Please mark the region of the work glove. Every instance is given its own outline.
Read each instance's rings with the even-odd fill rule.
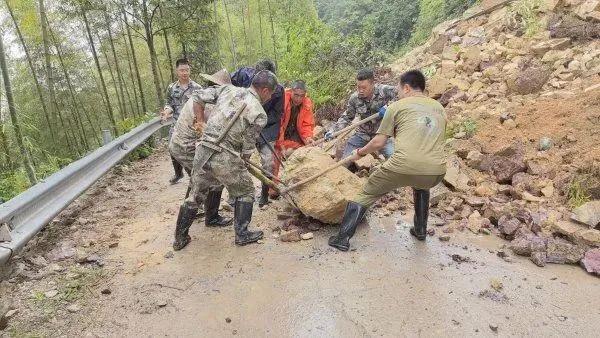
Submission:
[[[333,131],[329,131],[325,133],[324,137],[325,141],[329,141],[333,139],[334,138],[333,135],[334,134]]]
[[[379,109],[378,114],[380,119],[383,119],[387,110],[387,105],[383,106]]]

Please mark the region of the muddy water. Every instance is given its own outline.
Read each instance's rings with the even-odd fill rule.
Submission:
[[[166,209],[177,210],[185,185],[168,187],[169,163],[166,157],[151,177],[140,177],[137,183],[150,186],[143,194],[123,203],[145,200],[149,203],[136,203],[128,224],[120,229],[120,244],[107,258],[107,266],[115,275],[96,287],[100,290],[109,287],[113,293],[93,301],[93,324],[84,330],[89,334],[103,336],[147,336],[210,337],[235,335],[247,337],[268,336],[274,337],[459,336],[596,336],[600,329],[600,279],[589,276],[578,267],[562,266],[536,267],[527,260],[516,258],[511,264],[495,255],[502,242],[492,237],[456,234],[446,244],[433,237],[425,243],[415,241],[393,217],[380,219],[375,216],[359,228],[351,243],[355,251],[343,253],[327,247],[327,239],[335,229],[318,231],[313,240],[296,243],[282,243],[272,238],[268,228],[275,220],[273,213],[256,210],[253,225],[266,229],[265,243],[243,247],[233,246],[233,229],[209,229],[197,222],[192,229],[193,242],[185,249],[168,258],[176,215],[165,214]],[[489,284],[493,278],[504,284],[500,291],[494,291]],[[468,258],[469,262],[457,263],[452,258],[453,253]]]

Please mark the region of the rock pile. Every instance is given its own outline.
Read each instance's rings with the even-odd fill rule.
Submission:
[[[497,6],[503,1],[485,1],[465,15],[466,19],[448,21],[436,27],[430,40],[390,66],[396,75],[410,69],[421,69],[429,76],[428,87],[429,95],[437,99],[445,106],[450,119],[449,161],[444,184],[449,189],[436,198],[431,216],[442,220],[442,237],[455,231],[468,231],[484,234],[493,233],[509,241],[514,253],[529,257],[536,265],[581,263],[588,272],[600,275],[600,208],[596,199],[600,198],[600,133],[592,125],[600,123],[600,31],[600,2],[596,0],[546,0],[532,6],[536,19],[528,26],[517,9],[509,5]],[[577,208],[570,207],[573,197],[590,201]]]

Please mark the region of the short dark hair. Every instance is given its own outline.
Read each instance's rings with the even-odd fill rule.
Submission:
[[[267,88],[274,91],[276,88],[278,83],[276,75],[270,71],[266,70],[263,70],[256,73],[253,78],[252,82],[252,86],[258,89]]]
[[[176,65],[176,68],[180,66],[181,65],[189,65],[189,63],[188,59],[184,58],[179,58],[181,59],[176,60],[175,67]]]
[[[293,89],[299,89],[305,91],[307,90],[305,81],[301,80],[296,80],[292,82],[290,88]]]
[[[417,89],[421,91],[424,91],[426,87],[426,81],[425,77],[421,71],[417,70],[410,70],[401,75],[400,82],[401,86],[408,84],[412,89]]]
[[[373,70],[369,68],[365,68],[358,71],[356,78],[359,81],[369,80],[374,81],[374,72]]]
[[[255,68],[257,72],[265,70],[272,72],[274,74],[276,74],[277,67],[273,61],[269,59],[265,59],[258,61],[255,67]]]

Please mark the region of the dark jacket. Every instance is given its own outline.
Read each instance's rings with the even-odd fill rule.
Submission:
[[[268,118],[267,124],[262,131],[262,133],[266,140],[270,142],[274,142],[277,140],[281,123],[281,118],[283,114],[284,98],[284,86],[278,85],[270,100],[266,103],[263,106]],[[256,72],[254,68],[248,67],[242,67],[231,74],[231,80],[233,85],[239,87],[250,87],[253,77]],[[261,136],[257,140],[257,145],[265,145]]]
[[[263,136],[270,142],[274,142],[277,140],[281,123],[281,118],[283,114],[284,102],[284,89],[282,85],[278,85],[270,100],[262,106],[267,114],[268,121],[262,132]],[[257,142],[260,146],[264,144],[263,140],[260,136]]]

